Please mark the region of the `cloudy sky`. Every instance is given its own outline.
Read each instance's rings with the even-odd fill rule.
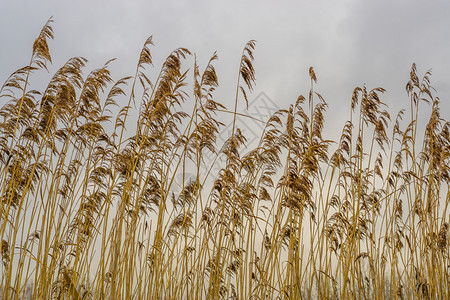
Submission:
[[[420,75],[431,68],[433,72],[432,82],[441,100],[441,116],[450,120],[450,1],[427,0],[327,1],[322,0],[308,1],[160,1],[152,0],[130,1],[68,1],[4,0],[0,6],[0,80],[2,84],[9,74],[29,61],[33,41],[48,18],[53,16],[54,21],[55,40],[50,44],[55,70],[72,56],[83,56],[90,61],[89,68],[101,67],[109,58],[119,58],[112,66],[114,79],[133,74],[140,49],[148,36],[153,35],[155,45],[152,49],[155,66],[159,67],[166,56],[176,47],[185,47],[196,53],[199,64],[203,67],[215,50],[220,58],[216,65],[220,82],[217,99],[232,109],[238,67],[242,48],[249,39],[257,40],[255,65],[257,82],[252,98],[263,92],[280,107],[287,107],[294,102],[299,94],[307,95],[309,87],[308,68],[313,65],[319,81],[317,89],[330,105],[326,118],[330,128],[341,127],[348,114],[352,88],[365,84],[369,89],[380,86],[388,90],[384,98],[394,115],[401,108],[410,107],[405,88],[412,62],[417,63]]]

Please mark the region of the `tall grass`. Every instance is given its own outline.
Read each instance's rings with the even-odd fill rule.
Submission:
[[[152,38],[146,41],[141,51],[134,76],[113,81],[108,67],[110,62],[84,76],[85,58],[74,57],[55,73],[43,91],[30,89],[30,78],[52,63],[47,41],[54,36],[50,19],[34,42],[30,64],[12,73],[0,89],[0,163],[1,299],[80,299],[247,299],[302,298],[339,299],[449,299],[449,181],[450,147],[449,123],[440,116],[439,103],[431,84],[430,71],[420,77],[414,64],[406,88],[411,107],[392,116],[382,98],[385,89],[356,87],[349,102],[349,119],[343,127],[341,136],[333,140],[324,140],[326,100],[316,91],[317,78],[310,67],[310,90],[296,99],[289,108],[279,110],[268,119],[258,144],[250,147],[238,125],[238,104],[247,102],[255,80],[253,64],[254,40],[245,45],[240,63],[234,107],[228,108],[213,99],[218,80],[214,65],[217,55],[213,55],[203,70],[195,61],[191,71],[186,67],[189,50],[182,48],[172,51],[155,73],[151,54]],[[232,132],[223,145],[216,142],[222,126],[219,116],[223,111],[233,115]],[[211,153],[224,162],[218,174],[204,156]],[[189,173],[195,176],[184,175],[181,190],[176,193],[176,175]],[[127,102],[120,108],[116,99]]]

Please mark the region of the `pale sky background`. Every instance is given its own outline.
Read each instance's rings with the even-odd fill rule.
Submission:
[[[118,58],[111,66],[113,80],[129,75],[133,75],[141,48],[148,36],[152,35],[155,46],[151,48],[156,74],[164,60],[174,48],[185,47],[195,53],[202,70],[215,50],[220,58],[215,64],[220,84],[216,94],[216,100],[233,109],[237,75],[241,54],[246,41],[253,39],[257,41],[255,53],[256,85],[250,100],[263,92],[281,108],[288,108],[300,94],[308,95],[310,83],[308,69],[312,65],[318,78],[317,91],[322,94],[329,105],[325,118],[325,138],[339,139],[341,130],[349,116],[351,95],[354,88],[366,84],[367,88],[384,87],[388,91],[381,99],[387,103],[394,118],[400,108],[409,109],[409,101],[405,89],[412,63],[416,62],[420,76],[429,69],[433,70],[432,82],[441,100],[441,117],[450,120],[450,0],[377,0],[373,1],[353,0],[317,0],[277,1],[151,0],[106,1],[92,0],[0,0],[0,85],[15,70],[28,64],[34,40],[49,17],[53,16],[54,40],[49,43],[54,63],[49,74],[39,73],[43,85],[31,87],[42,91],[51,75],[71,57],[82,56],[90,60],[84,74],[101,66],[111,58]],[[427,117],[430,107],[422,107],[422,119]],[[192,69],[193,65],[190,58],[185,66]],[[126,105],[127,99],[123,98],[120,105]],[[5,103],[0,97],[0,107]]]
[[[111,58],[118,58],[111,67],[114,80],[133,74],[141,47],[148,36],[153,35],[155,46],[152,50],[156,73],[167,55],[177,47],[185,47],[197,54],[199,65],[203,68],[215,50],[220,58],[216,64],[220,85],[216,94],[218,100],[232,110],[241,50],[249,39],[257,40],[255,56],[256,86],[250,100],[263,92],[281,107],[286,108],[295,101],[300,94],[307,95],[309,90],[308,68],[313,65],[319,81],[317,89],[330,105],[326,115],[325,131],[340,130],[348,117],[352,89],[365,83],[368,89],[380,86],[388,90],[382,99],[389,104],[393,117],[400,108],[410,108],[405,89],[412,63],[417,63],[419,75],[431,68],[433,72],[432,82],[441,100],[441,117],[450,120],[450,1],[442,0],[415,1],[411,0],[343,1],[154,1],[150,0],[140,1],[46,1],[0,0],[0,82],[4,82],[10,73],[27,64],[30,58],[32,43],[49,17],[53,15],[55,38],[50,44],[53,61],[52,73],[73,56],[83,56],[90,61],[85,73],[102,65]],[[185,66],[192,69],[192,59]],[[424,107],[424,113],[430,109]]]

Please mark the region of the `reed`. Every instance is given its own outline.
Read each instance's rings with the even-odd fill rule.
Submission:
[[[30,81],[52,63],[48,43],[53,37],[51,18],[34,41],[30,64],[12,73],[0,89],[0,165],[1,299],[278,299],[450,299],[449,212],[450,125],[440,114],[439,101],[431,84],[431,71],[419,76],[414,63],[406,87],[411,107],[397,113],[394,119],[383,99],[384,88],[356,87],[349,101],[349,120],[343,125],[342,134],[332,140],[324,140],[326,101],[317,91],[317,77],[313,68],[309,69],[310,89],[268,119],[256,145],[249,145],[237,123],[239,103],[247,103],[255,81],[253,64],[254,40],[245,45],[239,66],[234,107],[228,108],[214,99],[219,80],[214,65],[218,57],[215,53],[203,69],[188,49],[174,49],[158,68],[151,55],[152,38],[147,39],[140,53],[134,76],[114,80],[109,70],[110,62],[84,76],[86,59],[79,57],[71,58],[53,75],[46,88],[39,91],[30,88]],[[223,145],[216,141],[223,125],[222,113],[233,114],[232,132]],[[205,159],[206,155],[214,155],[218,173]],[[182,187],[177,189],[177,174],[182,174]]]

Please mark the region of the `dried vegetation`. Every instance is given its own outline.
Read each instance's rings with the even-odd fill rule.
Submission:
[[[110,62],[84,76],[85,58],[73,57],[55,73],[43,91],[30,89],[29,78],[52,63],[48,43],[53,36],[50,19],[34,43],[30,64],[12,73],[0,89],[0,164],[1,298],[78,299],[272,299],[276,298],[365,299],[450,299],[449,212],[450,125],[440,114],[439,101],[431,85],[429,72],[420,78],[414,64],[405,90],[410,98],[410,109],[391,116],[382,100],[384,88],[355,87],[350,103],[351,111],[340,136],[333,141],[324,139],[326,100],[316,91],[317,77],[310,67],[311,89],[305,96],[299,96],[288,109],[281,109],[270,117],[256,147],[247,147],[246,138],[236,124],[238,102],[247,102],[255,80],[253,64],[254,41],[248,42],[242,53],[234,107],[228,108],[213,99],[218,80],[214,65],[217,55],[213,55],[203,71],[195,61],[191,71],[185,67],[190,51],[181,47],[170,54],[155,75],[151,53],[152,39],[146,41],[140,55],[135,75],[114,82],[108,68]],[[222,146],[215,142],[223,125],[217,114],[229,111],[234,116],[231,134]],[[220,172],[202,172],[206,152],[225,159]],[[186,174],[186,167],[193,176],[184,179],[180,192],[175,193],[175,174]],[[191,113],[182,108],[186,101],[191,103]],[[119,107],[117,99],[125,100],[126,105]]]

